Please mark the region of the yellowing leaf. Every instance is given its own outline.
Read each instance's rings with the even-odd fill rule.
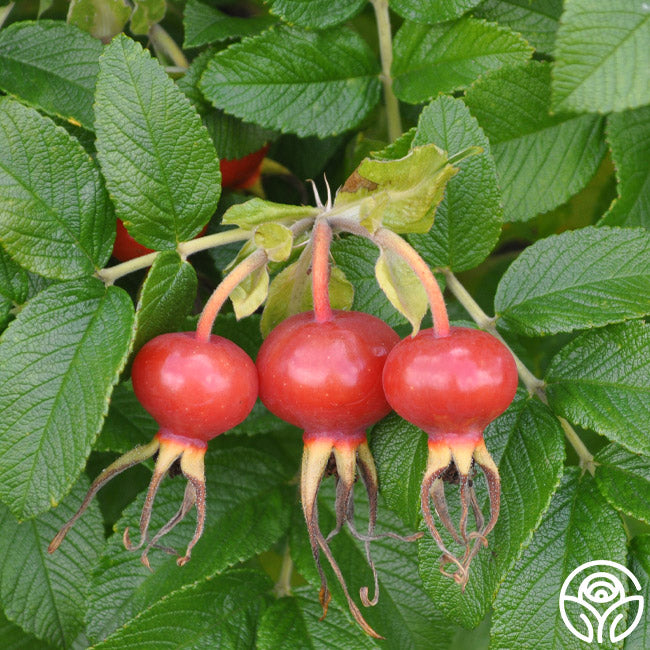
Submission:
[[[269,274],[266,265],[252,273],[233,290],[230,296],[232,302],[236,317],[239,320],[248,316],[255,312],[259,306],[263,303],[267,296],[269,288]]]
[[[390,250],[382,249],[375,267],[375,272],[378,283],[394,307],[407,318],[412,325],[414,336],[419,330],[421,321],[427,310],[428,305],[426,293],[420,281],[404,259]]]
[[[233,224],[249,230],[263,223],[272,222],[290,225],[306,217],[315,216],[318,212],[317,208],[309,206],[301,206],[280,204],[258,198],[254,198],[246,202],[234,205],[225,212],[222,220],[222,224]]]
[[[291,230],[285,226],[278,223],[271,222],[262,224],[256,229],[254,237],[254,242],[257,247],[266,250],[268,256],[271,261],[280,262],[287,260],[290,256],[293,244],[293,234]]]

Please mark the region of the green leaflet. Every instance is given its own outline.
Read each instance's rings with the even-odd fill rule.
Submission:
[[[432,24],[451,20],[460,16],[480,3],[481,0],[439,0],[435,2],[421,2],[417,0],[391,0],[390,4],[390,8],[406,19],[412,20],[416,22]]]

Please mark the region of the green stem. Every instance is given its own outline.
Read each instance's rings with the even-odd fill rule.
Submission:
[[[0,29],[4,23],[7,19],[15,5],[15,2],[11,2],[1,9],[0,7]]]
[[[390,141],[396,140],[402,133],[402,127],[398,101],[393,90],[393,83],[391,75],[391,69],[393,57],[392,44],[392,35],[388,5],[388,0],[371,0],[375,14],[377,24],[382,72],[381,78],[384,91],[384,98],[387,116],[388,134]]]
[[[152,43],[173,62],[175,66],[185,69],[189,68],[189,63],[181,49],[163,27],[158,24],[153,24],[149,31],[149,37]]]
[[[538,397],[544,404],[548,405],[548,400],[545,389],[546,384],[531,372],[511,349],[496,328],[496,318],[489,317],[481,308],[458,280],[451,270],[446,267],[438,270],[445,275],[447,287],[481,329],[486,330],[507,346],[514,358],[520,378],[530,394]],[[567,439],[578,455],[581,468],[588,471],[594,475],[596,463],[593,456],[568,421],[556,415]]]
[[[291,596],[291,581],[294,565],[290,553],[289,545],[287,543],[283,557],[278,579],[273,590],[277,597],[279,598]]]
[[[215,247],[250,239],[252,232],[237,228],[180,243],[176,250],[183,259],[194,253]],[[113,284],[116,280],[128,274],[151,266],[160,252],[153,252],[114,266],[105,268],[96,272],[96,276],[108,286]]]

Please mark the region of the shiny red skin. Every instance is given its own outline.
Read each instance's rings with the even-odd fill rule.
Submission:
[[[222,178],[221,183],[223,188],[228,188],[245,189],[251,186],[259,177],[261,164],[270,146],[266,145],[259,150],[238,159],[229,160],[224,158],[220,158],[220,169]]]
[[[260,398],[270,411],[282,419],[303,429],[307,435],[305,440],[315,437],[325,437],[337,440],[348,437],[358,438],[360,433],[390,412],[390,407],[384,397],[381,380],[383,367],[389,352],[399,340],[398,335],[380,319],[361,312],[334,311],[330,321],[316,322],[313,312],[304,312],[291,317],[276,327],[263,343],[256,360],[260,380]]]
[[[393,409],[403,418],[427,432],[430,436],[463,435],[479,438],[487,425],[504,411],[513,400],[517,386],[517,369],[512,355],[504,344],[488,333],[479,330],[452,327],[448,337],[436,338],[431,329],[424,330],[414,337],[405,339],[393,348],[386,362],[383,373],[383,384],[386,397]]]
[[[154,252],[154,251],[137,242],[129,233],[121,220],[117,218],[116,227],[116,234],[112,254],[115,258],[122,262],[126,261]],[[206,225],[196,237],[202,236],[207,230],[207,225]]]
[[[258,381],[256,368],[249,356],[233,342],[213,334],[208,341],[198,340],[193,332],[161,334],[146,343],[134,358],[131,375],[134,391],[139,401],[161,426],[161,434],[205,442],[241,423],[251,411],[258,394]]]

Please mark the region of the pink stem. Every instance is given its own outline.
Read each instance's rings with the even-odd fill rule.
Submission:
[[[253,272],[264,265],[269,260],[266,251],[262,249],[258,249],[241,262],[224,278],[208,300],[201,314],[196,331],[196,335],[199,340],[208,341],[210,336],[215,319],[224,303],[232,291],[247,277]]]
[[[332,311],[329,296],[329,254],[332,235],[331,229],[326,220],[321,220],[315,225],[312,236],[312,288],[315,318],[316,322],[323,323],[332,319]]]

